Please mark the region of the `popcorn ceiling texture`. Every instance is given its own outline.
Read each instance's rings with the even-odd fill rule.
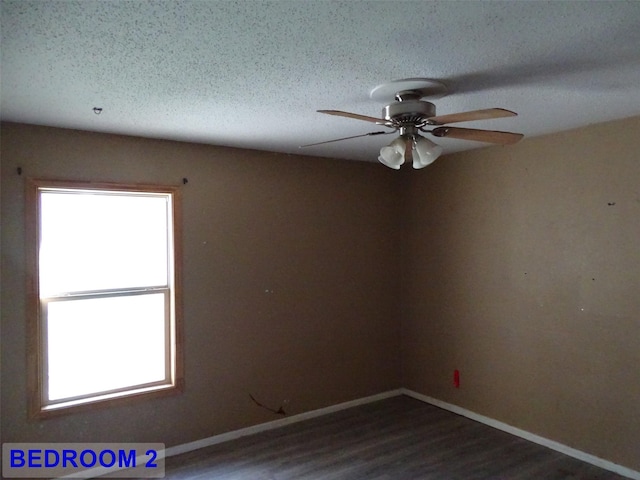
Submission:
[[[439,114],[493,107],[509,108],[520,113],[518,118],[466,123],[468,127],[516,131],[532,136],[640,114],[640,1],[591,2],[405,1],[113,1],[2,1],[2,80],[1,115],[3,120],[199,142],[287,153],[300,153],[299,145],[381,129],[357,120],[323,116],[315,109],[339,109],[379,117],[383,104],[369,99],[369,91],[379,84],[403,78],[426,77],[440,80],[449,86],[450,95],[435,101]],[[306,154],[360,160],[376,160],[377,150],[391,139],[383,136],[351,140],[302,150]],[[485,146],[481,143],[438,139],[448,152]],[[99,116],[93,112],[94,106],[104,108]]]

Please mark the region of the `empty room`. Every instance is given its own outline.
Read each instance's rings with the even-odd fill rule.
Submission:
[[[640,479],[640,28],[640,1],[433,1],[349,0],[181,1],[1,0],[0,141],[1,180],[0,427],[3,478],[310,479]]]

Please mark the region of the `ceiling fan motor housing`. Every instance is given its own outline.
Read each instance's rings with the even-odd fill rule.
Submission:
[[[418,126],[423,125],[427,123],[427,119],[436,115],[435,105],[429,102],[418,100],[404,100],[402,101],[393,103],[385,106],[382,111],[382,115],[385,120],[393,123],[399,126],[410,124]]]

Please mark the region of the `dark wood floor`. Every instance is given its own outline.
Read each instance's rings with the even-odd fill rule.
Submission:
[[[617,480],[623,477],[490,427],[408,397],[399,396],[290,425],[166,459],[166,479],[265,480],[326,480],[330,479],[353,480],[409,480],[416,479],[453,480],[485,479],[588,480]]]

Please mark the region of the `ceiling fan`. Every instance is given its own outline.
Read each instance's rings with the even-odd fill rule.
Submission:
[[[317,110],[321,113],[361,120],[392,129],[391,131],[379,131],[304,145],[300,148],[313,146],[360,137],[399,133],[398,137],[380,150],[379,161],[388,167],[398,170],[405,161],[412,162],[414,169],[423,168],[432,163],[440,156],[443,150],[441,146],[420,135],[419,132],[429,133],[434,136],[477,141],[504,145],[516,143],[522,138],[522,134],[509,132],[453,127],[447,125],[453,123],[516,116],[515,112],[500,108],[494,108],[443,115],[436,115],[435,105],[422,98],[440,98],[446,94],[446,87],[440,82],[428,79],[415,78],[395,81],[378,86],[371,91],[371,99],[386,100],[391,97],[395,100],[382,108],[382,118],[374,117],[336,110]]]

